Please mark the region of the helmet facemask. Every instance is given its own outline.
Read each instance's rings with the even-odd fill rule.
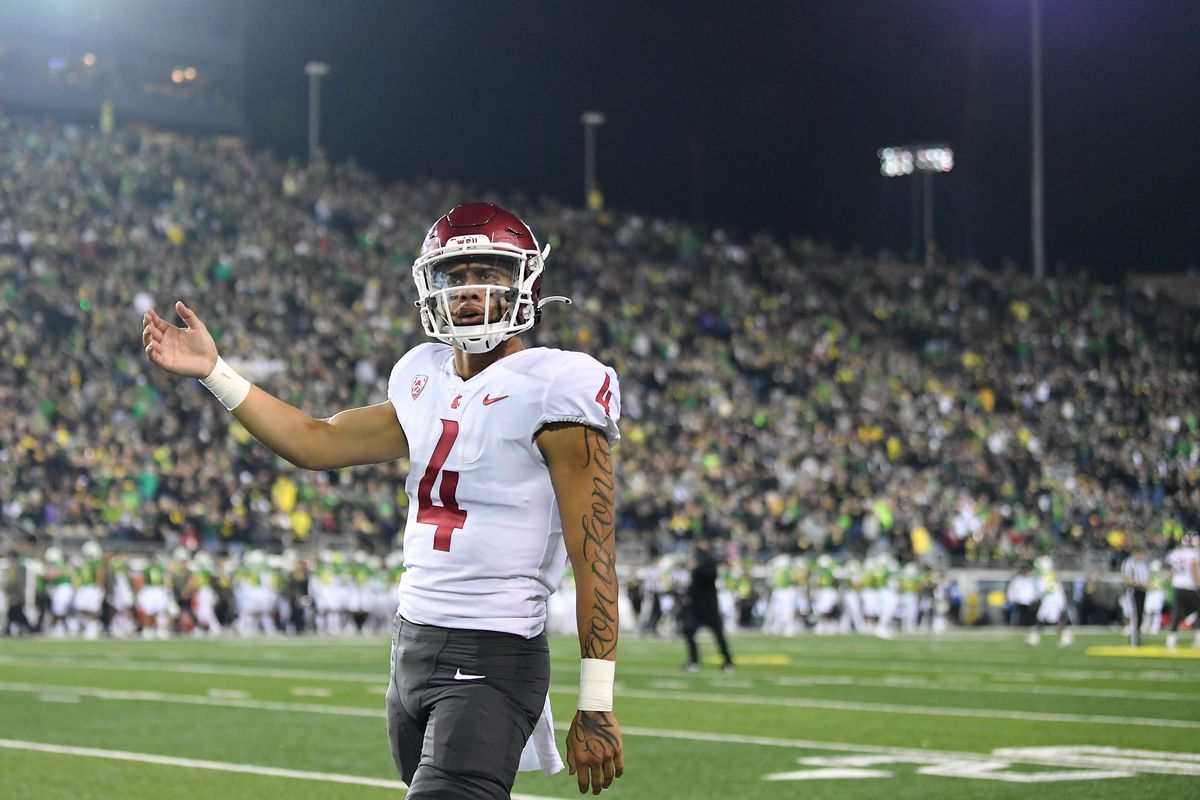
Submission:
[[[491,351],[502,342],[532,327],[538,318],[534,295],[543,267],[543,254],[504,243],[479,242],[480,237],[471,236],[461,243],[451,240],[446,246],[427,253],[414,262],[413,273],[419,296],[417,303],[425,332],[431,337],[469,353],[477,354]]]

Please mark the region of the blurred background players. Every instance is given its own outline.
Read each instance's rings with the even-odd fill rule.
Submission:
[[[1190,531],[1182,537],[1179,545],[1168,554],[1167,561],[1172,577],[1173,598],[1170,630],[1166,643],[1168,650],[1176,650],[1178,629],[1182,621],[1200,613],[1200,594],[1197,590],[1200,585],[1200,552],[1196,549],[1200,543],[1200,536],[1194,531]],[[1200,649],[1200,628],[1197,628],[1193,645]]]
[[[1069,646],[1073,641],[1073,632],[1065,626],[1069,623],[1069,609],[1065,591],[1049,556],[1042,556],[1035,560],[1034,583],[1038,596],[1038,600],[1035,615],[1035,629],[1031,631],[1026,640],[1029,645],[1036,645],[1040,642],[1043,625],[1055,625],[1059,636],[1059,647]]]
[[[723,660],[722,671],[733,672],[734,661],[726,640],[717,598],[716,581],[718,574],[718,564],[711,551],[711,543],[706,537],[696,540],[693,558],[690,564],[690,582],[683,598],[681,613],[682,630],[687,646],[687,660],[683,667],[685,671],[694,672],[699,669],[699,658],[695,635],[699,628],[706,627],[711,630]]]
[[[1143,616],[1150,579],[1150,568],[1146,558],[1145,547],[1140,544],[1135,544],[1129,557],[1124,560],[1121,567],[1122,578],[1125,588],[1125,604],[1127,611],[1128,633],[1131,647],[1140,646],[1143,623]]]

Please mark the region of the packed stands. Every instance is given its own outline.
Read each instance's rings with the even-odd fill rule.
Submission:
[[[1040,282],[967,263],[927,269],[839,254],[805,240],[782,241],[761,233],[745,239],[671,220],[583,212],[546,200],[493,196],[447,182],[384,185],[352,163],[310,169],[222,141],[124,129],[110,136],[71,126],[0,115],[0,527],[43,542],[101,539],[223,551],[303,545],[333,534],[355,540],[354,547],[384,553],[396,542],[405,518],[404,462],[325,474],[301,472],[259,446],[195,381],[179,381],[152,367],[140,353],[141,314],[151,305],[164,314],[182,297],[206,320],[227,360],[264,387],[317,416],[384,399],[388,370],[405,350],[422,340],[409,267],[428,224],[455,203],[485,197],[515,208],[552,247],[545,291],[573,296],[576,305],[548,308],[534,343],[582,349],[615,366],[623,381],[622,537],[663,553],[696,536],[725,537],[760,562],[779,552],[863,556],[887,548],[901,561],[1011,565],[1051,551],[1064,563],[1088,553],[1114,564],[1136,539],[1160,553],[1200,519],[1200,313],[1150,292],[1129,292],[1074,273]]]

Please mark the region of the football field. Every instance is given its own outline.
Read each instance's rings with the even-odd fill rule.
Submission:
[[[1161,650],[1161,635],[1135,654],[1116,635],[1081,632],[1072,647],[1060,649],[1053,635],[1034,648],[1009,631],[964,631],[937,638],[795,637],[736,636],[732,642],[740,666],[728,676],[710,661],[696,674],[681,673],[682,642],[624,638],[621,644],[616,711],[625,731],[626,773],[605,796],[652,799],[988,798],[1179,798],[1200,796],[1200,652],[1185,646],[1175,655]],[[388,755],[383,710],[389,645],[385,638],[281,638],[151,641],[0,640],[0,794],[5,798],[129,798],[135,800],[274,798],[384,798],[404,795]],[[577,643],[569,638],[553,639],[553,693],[560,743],[577,693]],[[513,794],[525,798],[578,798],[573,777],[522,773]],[[704,638],[701,651],[712,656],[712,642]]]

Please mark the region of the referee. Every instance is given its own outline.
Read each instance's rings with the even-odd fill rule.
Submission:
[[[1140,633],[1145,599],[1150,577],[1144,545],[1135,544],[1131,555],[1125,559],[1122,565],[1122,575],[1126,589],[1130,626],[1130,645],[1137,648],[1140,644]]]

